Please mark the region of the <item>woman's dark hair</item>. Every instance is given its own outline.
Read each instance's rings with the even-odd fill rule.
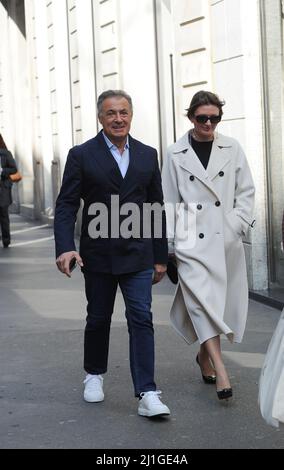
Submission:
[[[7,151],[7,147],[1,134],[0,135],[0,149],[6,149]]]
[[[189,107],[187,110],[187,117],[190,119],[194,117],[196,109],[201,106],[206,105],[213,105],[219,108],[220,116],[224,115],[223,114],[223,112],[222,108],[225,104],[225,102],[220,100],[218,96],[215,94],[211,92],[207,91],[199,91],[194,95],[192,99]]]

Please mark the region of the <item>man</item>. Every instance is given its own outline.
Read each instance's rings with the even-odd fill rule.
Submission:
[[[129,335],[130,365],[135,394],[139,399],[138,414],[147,417],[170,415],[170,410],[161,401],[154,380],[154,338],[151,309],[152,276],[154,282],[159,282],[165,274],[168,255],[164,212],[161,219],[162,231],[161,237],[155,237],[151,226],[150,237],[136,236],[124,236],[114,225],[117,220],[122,227],[126,212],[122,210],[125,205],[134,204],[138,211],[138,220],[146,225],[150,222],[143,219],[143,208],[147,203],[164,205],[156,150],[133,139],[129,134],[133,113],[132,100],[125,92],[109,90],[103,93],[98,100],[98,116],[103,129],[95,138],[70,150],[65,169],[62,186],[57,202],[55,216],[55,232],[57,265],[60,271],[70,277],[70,265],[74,260],[81,266],[85,279],[86,296],[88,301],[84,353],[84,367],[87,373],[85,381],[84,398],[86,402],[100,402],[104,400],[103,383],[102,375],[107,371],[110,326],[116,292],[119,284],[124,298]],[[81,197],[84,201],[80,246],[80,256],[76,251],[74,240],[74,226]],[[100,223],[96,224],[93,216],[100,212],[98,208],[107,208],[106,217],[100,219]],[[108,224],[106,234],[101,235],[105,230],[106,221]]]

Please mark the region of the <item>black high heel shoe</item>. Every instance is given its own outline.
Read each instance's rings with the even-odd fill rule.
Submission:
[[[219,391],[217,391],[217,395],[219,399],[220,400],[225,399],[227,400],[233,396],[233,393],[232,388],[226,388]]]
[[[196,361],[200,368],[203,380],[206,384],[215,384],[216,382],[216,376],[210,375],[206,376],[202,374],[201,366],[200,365],[198,355],[197,353],[196,360]]]

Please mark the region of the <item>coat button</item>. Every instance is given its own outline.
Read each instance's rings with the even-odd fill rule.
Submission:
[[[202,233],[200,233],[199,236],[200,239],[203,239],[204,238],[204,234]]]
[[[191,180],[189,181],[194,181],[195,179],[195,178],[192,174],[189,179]]]
[[[223,177],[224,176],[224,172],[222,171],[220,171],[219,174],[220,177]]]
[[[197,205],[197,210],[202,210],[203,206],[200,204]]]
[[[220,201],[216,201],[215,204],[216,207],[220,207],[221,206],[221,202]]]

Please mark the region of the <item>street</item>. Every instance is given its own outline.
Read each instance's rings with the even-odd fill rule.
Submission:
[[[86,404],[82,398],[84,374],[83,367],[83,333],[85,321],[85,300],[83,278],[80,270],[76,267],[71,280],[59,273],[54,262],[54,245],[52,229],[12,214],[12,246],[8,249],[0,249],[0,442],[0,449],[235,449],[284,449],[284,427],[277,429],[267,426],[260,414],[257,402],[259,373],[268,344],[281,312],[255,301],[250,301],[248,321],[243,343],[231,345],[226,338],[222,339],[225,363],[229,372],[234,394],[232,402],[218,401],[214,385],[204,384],[195,360],[198,344],[189,347],[175,332],[169,324],[169,313],[174,287],[166,277],[160,285],[154,287],[153,306],[156,343],[156,380],[158,388],[163,391],[162,399],[171,409],[170,419],[151,420],[137,416],[137,399],[134,399],[128,359],[128,336],[121,293],[118,293],[113,319],[110,348],[109,369],[104,382],[105,402],[97,404]]]

